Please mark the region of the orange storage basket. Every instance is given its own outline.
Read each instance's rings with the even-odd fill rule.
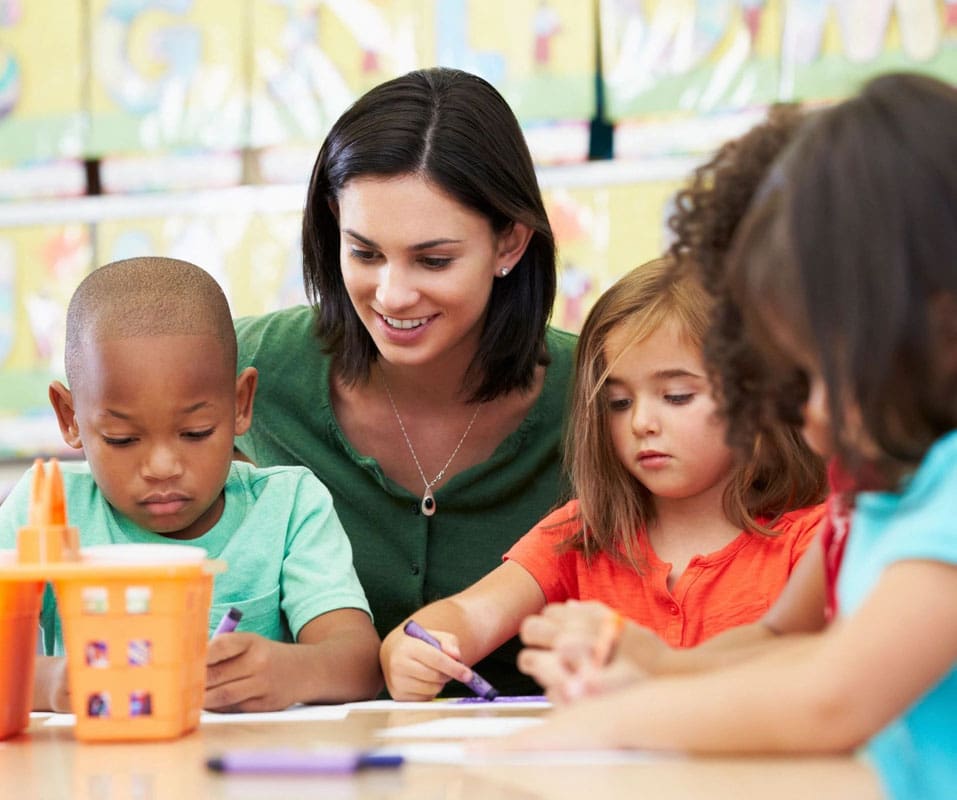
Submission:
[[[155,566],[90,566],[73,576],[60,576],[53,579],[62,621],[68,664],[71,698],[76,718],[76,737],[83,740],[123,740],[175,738],[198,726],[205,685],[207,635],[213,576],[206,572],[202,563]]]
[[[76,716],[75,736],[82,741],[175,739],[198,726],[205,686],[207,635],[214,573],[223,570],[222,562],[201,559],[204,551],[186,546],[158,544],[154,545],[119,545],[90,548],[85,552],[99,551],[97,560],[39,564],[16,564],[0,552],[0,621],[4,627],[0,641],[0,707],[7,706],[0,738],[14,735],[29,724],[37,634],[44,580],[53,583],[63,628],[72,705]],[[149,550],[157,563],[129,562],[126,558],[140,548]],[[201,558],[182,562],[160,559],[188,549]],[[125,554],[121,560],[109,561],[112,552]]]
[[[62,623],[72,706],[76,716],[76,737],[83,740],[173,739],[197,727],[204,696],[208,623],[214,573],[225,568],[222,562],[205,560],[204,549],[170,543],[109,545],[80,548],[78,531],[67,525],[62,478],[56,459],[47,467],[36,461],[28,521],[18,532],[17,550],[0,553],[0,739],[14,734],[28,726],[36,658],[36,641],[44,582],[53,582]]]

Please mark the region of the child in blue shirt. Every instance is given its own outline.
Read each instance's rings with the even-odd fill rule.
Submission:
[[[713,365],[738,401],[727,409],[732,434],[752,432],[773,416],[803,417],[803,435],[812,448],[834,460],[841,478],[829,528],[823,533],[823,586],[795,586],[796,591],[834,600],[836,617],[813,634],[784,635],[752,657],[690,675],[662,675],[575,705],[503,747],[654,747],[716,753],[836,753],[860,747],[893,798],[950,798],[957,783],[957,625],[957,315],[957,88],[924,76],[890,75],[872,80],[857,97],[810,117],[772,169],[737,233],[722,291],[741,313],[743,328],[714,332],[728,342],[744,330],[757,348],[751,361],[713,359]],[[781,391],[796,366],[806,375],[808,391],[800,397]]]
[[[65,364],[68,387],[55,380],[49,394],[66,444],[83,451],[87,461],[62,465],[69,521],[80,530],[81,545],[175,541],[205,548],[209,557],[226,560],[229,569],[215,579],[209,631],[230,606],[244,612],[238,630],[209,643],[205,707],[218,710],[276,710],[297,702],[339,702],[374,697],[381,686],[377,655],[379,643],[364,594],[353,569],[350,545],[335,513],[328,490],[307,470],[298,466],[261,469],[233,460],[233,438],[249,428],[258,373],[251,367],[236,375],[236,340],[228,304],[219,286],[206,272],[187,262],[163,258],[138,258],[114,263],[94,271],[77,287],[68,309]],[[69,710],[69,699],[61,632],[52,593],[48,590],[42,612],[45,655],[38,658],[34,699],[36,709]],[[32,469],[0,507],[0,548],[15,548],[18,529],[27,521]]]

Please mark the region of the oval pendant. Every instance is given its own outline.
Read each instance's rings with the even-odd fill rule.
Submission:
[[[427,516],[431,516],[435,514],[436,508],[435,500],[431,490],[427,490],[421,502],[420,508],[423,515]]]

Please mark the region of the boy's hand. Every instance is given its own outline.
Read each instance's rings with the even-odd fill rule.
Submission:
[[[386,637],[380,650],[380,662],[389,692],[393,699],[401,701],[426,701],[434,698],[451,678],[463,682],[472,678],[472,671],[459,660],[461,656],[457,636],[448,632],[432,630],[427,631],[443,645],[441,651],[429,644],[405,633],[400,625]]]
[[[68,679],[67,661],[66,657],[56,657],[38,656],[36,661],[34,687],[33,710],[48,710],[61,713],[72,711]]]
[[[284,709],[296,701],[297,681],[290,680],[297,659],[293,649],[296,645],[273,641],[254,633],[234,632],[214,637],[209,643],[207,653],[207,675],[204,708],[217,711],[240,712],[267,711]]]

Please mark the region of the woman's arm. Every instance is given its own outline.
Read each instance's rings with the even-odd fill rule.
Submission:
[[[502,743],[510,749],[555,749],[575,747],[628,747],[673,749],[713,753],[796,752],[842,752],[859,745],[908,708],[957,662],[957,566],[927,561],[905,561],[889,567],[864,605],[851,617],[818,634],[780,637],[780,645],[758,657],[707,673],[654,679],[605,697],[588,700],[556,713],[546,724]]]
[[[421,700],[434,698],[450,679],[468,681],[472,674],[468,666],[483,658],[517,633],[522,619],[528,614],[537,612],[544,606],[545,598],[539,585],[528,571],[513,561],[507,561],[471,586],[459,593],[426,606],[414,614],[414,620],[442,643],[442,651],[404,633],[403,625],[399,625],[385,637],[380,652],[380,660],[389,692],[396,700]]]

